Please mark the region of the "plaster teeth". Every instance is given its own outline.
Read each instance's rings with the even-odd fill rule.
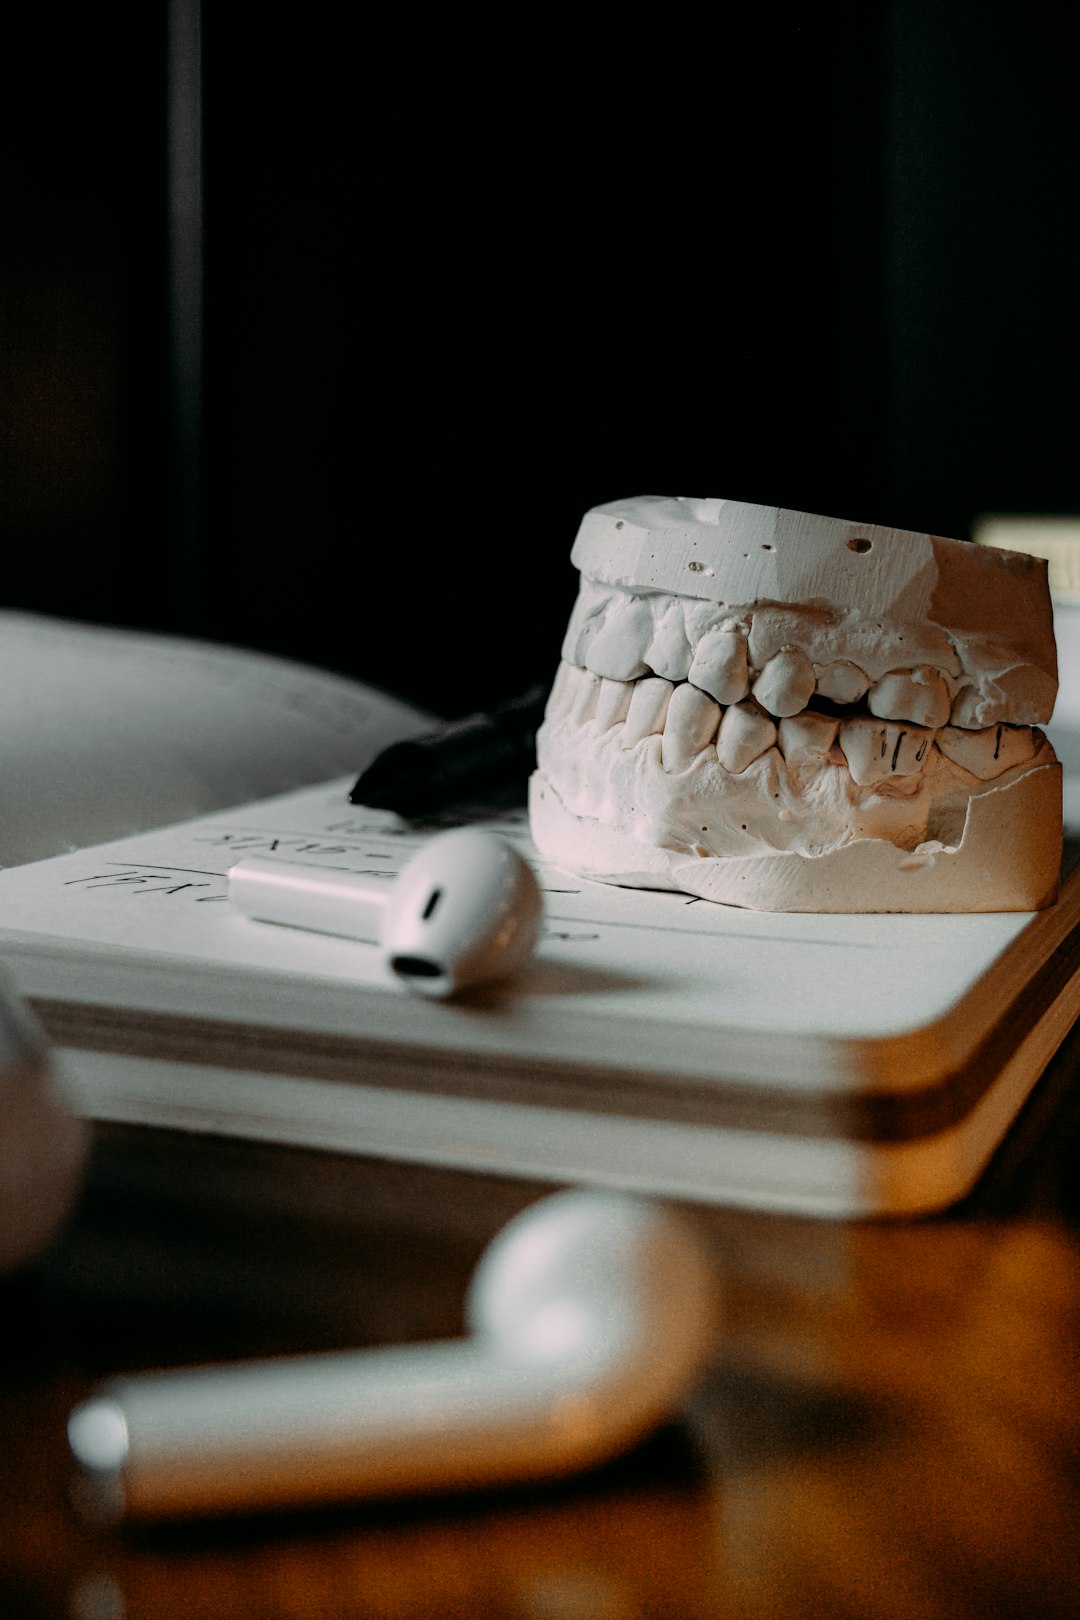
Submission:
[[[599,731],[606,732],[626,718],[631,699],[633,688],[631,683],[604,678],[601,682],[596,705],[596,724]]]
[[[609,882],[663,888],[764,911],[974,911],[1051,903],[1060,866],[1060,767],[1040,729],[1051,717],[1057,687],[1052,614],[1044,562],[991,548],[738,502],[641,496],[586,512],[570,553],[580,580],[565,639],[564,659],[539,733],[529,823],[544,857]]]
[[[951,761],[982,780],[990,780],[1033,757],[1036,750],[1036,740],[1031,728],[999,724],[982,730],[968,730],[947,726],[939,730],[935,739],[940,752]]]
[[[665,770],[675,772],[685,770],[716,735],[721,718],[720,706],[713,698],[690,683],[685,682],[675,687],[668,704],[662,740],[662,763]]]
[[[950,719],[953,726],[971,729],[981,729],[1001,718],[1000,707],[992,697],[983,694],[977,686],[967,686],[960,689],[956,695],[952,706]]]
[[[800,767],[819,765],[827,759],[836,739],[839,723],[837,718],[807,710],[797,716],[781,718],[778,729],[778,741],[780,750],[789,766]]]
[[[643,655],[652,638],[652,616],[647,603],[640,598],[624,597],[615,599],[608,609],[601,626],[587,641],[584,661],[587,668],[600,676],[619,681],[632,680],[648,672],[648,666]]]
[[[876,679],[851,658],[811,663],[812,649],[787,641],[776,650],[779,635],[767,612],[755,632],[755,617],[732,615],[719,622],[713,604],[670,597],[663,601],[583,579],[571,616],[547,709],[548,718],[607,733],[619,728],[618,745],[630,750],[648,735],[662,735],[662,766],[670,773],[682,772],[715,737],[719,764],[737,775],[774,744],[794,770],[819,769],[826,760],[845,765],[859,787],[921,771],[934,733],[942,756],[983,782],[1030,760],[1038,748],[1030,727],[1048,703],[1045,672],[1018,662],[990,677],[965,675],[958,692],[953,674],[931,662],[888,669]],[[843,721],[806,708],[814,694],[846,709],[864,703],[867,709]],[[751,685],[756,632],[759,656],[770,653]]]
[[[671,682],[657,676],[638,680],[634,685],[624,726],[621,744],[623,749],[631,749],[646,736],[663,733],[667,710],[674,689]]]
[[[933,740],[933,732],[925,728],[859,716],[840,723],[838,739],[853,780],[861,787],[887,778],[908,776],[918,771],[926,758]]]
[[[645,653],[645,661],[655,674],[674,682],[687,679],[694,656],[686,631],[685,616],[681,603],[673,602],[661,617]]]
[[[967,729],[982,729],[1000,723],[1019,725],[1037,725],[1050,717],[1056,697],[1056,685],[1046,673],[1028,664],[1015,664],[1000,672],[994,678],[981,680],[978,685],[963,686],[956,694],[951,715],[952,724]]]
[[[588,646],[602,628],[604,612],[610,598],[610,591],[602,588],[590,581],[583,580],[572,610],[562,645],[561,658],[569,664],[583,668]]]
[[[724,705],[736,703],[747,695],[749,686],[746,637],[737,631],[720,627],[706,633],[701,640],[689,670],[690,681]]]
[[[751,699],[729,707],[724,713],[720,725],[716,744],[718,760],[724,769],[734,774],[740,774],[777,742],[777,729],[772,719]]]
[[[806,655],[799,648],[787,647],[768,660],[753,686],[753,696],[770,714],[782,717],[794,715],[803,710],[814,693],[816,685],[813,667]]]
[[[584,725],[595,716],[601,683],[600,678],[593,673],[583,670],[577,670],[576,689],[573,696],[572,713],[573,720],[580,725]]]
[[[842,705],[854,704],[862,698],[870,686],[869,678],[861,668],[847,660],[840,660],[833,663],[814,665],[818,695]]]
[[[868,706],[872,714],[879,717],[934,728],[945,725],[950,716],[951,698],[948,686],[939,672],[927,666],[919,666],[908,670],[898,670],[887,673],[875,685],[868,699]]]
[[[549,720],[558,720],[568,715],[572,709],[576,690],[576,678],[578,673],[571,664],[562,661],[558,665],[546,705],[545,718]]]

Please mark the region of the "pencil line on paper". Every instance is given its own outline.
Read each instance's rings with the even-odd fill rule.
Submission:
[[[134,868],[166,872],[173,872],[220,878],[225,878],[228,874],[224,872],[190,868],[160,863],[141,862],[132,860],[124,861],[107,859],[98,864],[115,866],[127,869]],[[65,882],[77,882],[86,880],[76,879]]]
[[[422,844],[425,840],[422,835],[410,832],[398,832],[394,829],[380,825],[369,827],[357,826],[355,831],[349,829],[352,824],[338,825],[301,831],[234,822],[230,818],[229,822],[201,824],[191,829],[192,836],[203,838],[207,836],[218,838],[233,833],[266,837],[317,839],[333,839],[339,842],[351,841],[370,842],[385,839],[396,847],[404,843]]]
[[[548,913],[546,920],[577,925],[587,924],[592,926],[613,929],[642,930],[650,933],[671,932],[681,936],[711,939],[728,939],[749,942],[753,937],[743,932],[680,927],[649,922],[629,922],[621,919],[617,921],[589,916],[564,916]],[[875,945],[860,941],[809,939],[803,936],[772,935],[767,943],[788,943],[800,945],[831,946],[844,949],[875,950]]]

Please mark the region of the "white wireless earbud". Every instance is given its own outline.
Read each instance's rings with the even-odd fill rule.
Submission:
[[[667,1417],[701,1372],[715,1326],[715,1278],[707,1248],[695,1227],[665,1206],[622,1194],[571,1190],[542,1200],[508,1223],[482,1258],[468,1294],[467,1313],[472,1337],[411,1347],[290,1358],[134,1376],[113,1382],[71,1414],[67,1433],[74,1456],[88,1473],[94,1499],[117,1516],[153,1517],[251,1509],[537,1479],[591,1466],[629,1446]]]
[[[530,866],[503,838],[477,829],[461,828],[436,835],[389,881],[330,868],[257,857],[240,861],[229,873],[229,896],[236,908],[252,919],[379,943],[386,954],[392,971],[410,988],[428,997],[445,997],[467,987],[508,976],[525,961],[536,943],[542,915],[542,894]]]

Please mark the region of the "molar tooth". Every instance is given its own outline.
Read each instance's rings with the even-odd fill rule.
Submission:
[[[942,675],[930,666],[918,666],[908,670],[894,670],[883,675],[870,693],[868,704],[871,713],[879,717],[934,728],[945,725],[950,716],[951,700],[949,689]]]
[[[643,655],[652,635],[652,617],[647,603],[639,598],[623,597],[615,599],[604,618],[602,626],[587,642],[584,649],[586,667],[600,676],[619,681],[633,680],[649,671]]]
[[[793,715],[803,710],[815,691],[815,679],[813,667],[804,653],[799,648],[789,647],[783,649],[768,660],[753,687],[753,696],[770,714],[785,717]]]
[[[859,786],[866,786],[887,777],[912,775],[923,764],[933,739],[933,732],[925,728],[858,716],[840,723],[839,741],[853,779]]]
[[[934,740],[933,728],[891,724],[889,728],[890,756],[890,773],[897,776],[907,776],[917,773],[925,762]]]
[[[838,739],[852,777],[858,785],[866,785],[887,774],[888,747],[887,742],[888,725],[876,723],[862,716],[842,722]]]
[[[828,758],[830,750],[835,741],[839,724],[838,718],[806,710],[796,716],[781,718],[778,729],[779,748],[789,766],[803,766],[818,763]]]
[[[977,729],[985,726],[987,721],[994,718],[992,701],[985,701],[977,686],[964,686],[957,692],[952,705],[950,719],[954,727]]]
[[[689,671],[689,680],[724,705],[735,704],[747,695],[749,684],[746,638],[739,631],[720,627],[707,632],[699,644]]]
[[[719,763],[730,773],[739,774],[776,743],[777,729],[772,719],[752,700],[747,700],[727,708],[720,723],[716,746]]]
[[[598,731],[607,731],[625,719],[629,708],[633,688],[632,683],[603,678],[601,682],[596,707],[596,722]]]
[[[673,683],[658,677],[649,677],[634,683],[623,731],[621,746],[625,749],[632,748],[646,736],[663,732],[668,705],[673,691]]]
[[[662,740],[662,763],[665,771],[676,772],[686,769],[697,756],[716,736],[721,717],[720,706],[707,694],[687,681],[675,687],[668,704]]]
[[[817,691],[819,695],[839,704],[852,704],[858,702],[868,690],[870,683],[869,678],[861,668],[847,660],[840,660],[833,663],[813,665],[817,680]]]
[[[940,752],[951,761],[982,780],[989,780],[1033,757],[1037,743],[1030,727],[1000,724],[981,730],[970,730],[947,726],[938,731],[935,739]]]
[[[693,658],[693,652],[686,632],[684,611],[681,602],[672,602],[660,620],[644,655],[647,666],[657,675],[674,682],[686,680]]]

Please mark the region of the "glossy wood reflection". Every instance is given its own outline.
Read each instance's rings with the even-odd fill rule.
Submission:
[[[0,1411],[8,1462],[0,1492],[0,1591],[4,1615],[209,1620],[246,1616],[370,1616],[385,1620],[630,1620],[709,1616],[918,1620],[1074,1615],[1080,1572],[1076,1512],[1080,1474],[1080,1249],[1071,1213],[1077,1115],[1068,1051],[1047,1080],[976,1199],[950,1217],[920,1224],[820,1223],[718,1210],[696,1212],[714,1239],[726,1315],[710,1369],[685,1416],[612,1466],[560,1485],[136,1531],[94,1529],[71,1510],[65,1414],[100,1374],[130,1367],[452,1334],[461,1330],[461,1296],[479,1252],[510,1215],[548,1189],[526,1183],[136,1132],[102,1132],[86,1197],[68,1233],[39,1274],[7,1285],[6,1365]]]

